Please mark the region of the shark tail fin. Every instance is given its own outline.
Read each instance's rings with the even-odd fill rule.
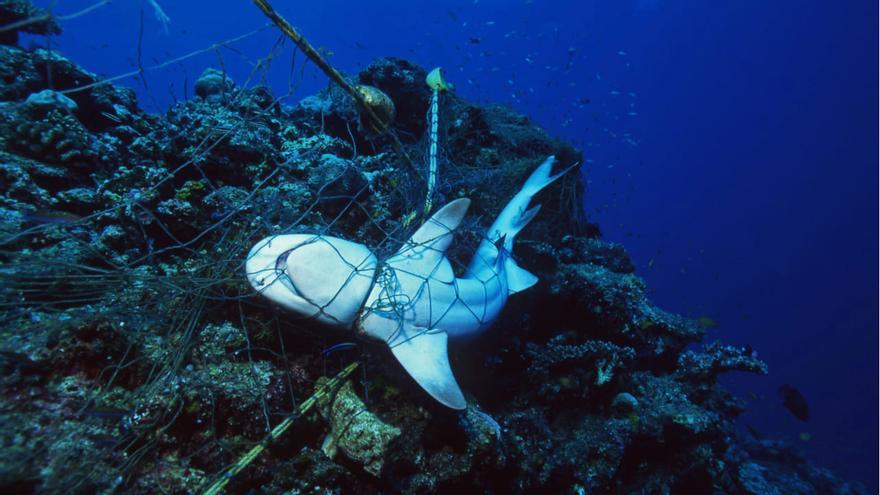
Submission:
[[[513,204],[527,206],[533,196],[578,165],[577,163],[555,174],[551,174],[556,158],[551,155],[540,165],[534,170],[508,207]],[[511,252],[514,238],[519,231],[533,219],[540,209],[540,204],[517,214],[506,228],[501,228],[500,234],[506,236],[504,247]]]
[[[544,188],[568,172],[579,164],[577,163],[566,168],[556,174],[551,175],[552,169],[556,159],[552,154],[537,168],[533,172],[529,177],[523,186],[521,191],[532,196],[536,194]]]
[[[577,163],[555,174],[551,174],[556,158],[552,154],[539,166],[535,169],[526,181],[518,195],[526,195],[525,204],[536,194],[578,165]],[[517,265],[511,257],[507,256],[504,262],[507,277],[509,294],[512,294],[527,289],[537,283],[538,279],[535,275]],[[502,233],[504,248],[508,253],[512,252],[514,239],[519,232],[535,217],[540,210],[541,206],[537,205],[529,209],[521,212],[511,223],[506,231]]]

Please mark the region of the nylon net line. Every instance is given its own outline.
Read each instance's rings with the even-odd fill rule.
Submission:
[[[451,228],[414,245],[409,240],[430,215],[410,215],[424,205],[425,187],[390,147],[387,136],[365,137],[355,111],[333,113],[349,117],[331,122],[325,106],[301,114],[282,108],[308,96],[299,92],[309,62],[281,35],[257,57],[238,50],[238,43],[273,28],[266,25],[195,51],[116,75],[75,83],[63,79],[69,64],[58,60],[44,66],[56,93],[80,102],[121,83],[146,84],[151,74],[198,56],[212,55],[214,94],[177,103],[163,117],[123,108],[101,114],[101,129],[85,129],[99,151],[75,158],[76,142],[50,160],[10,139],[0,152],[0,177],[5,185],[0,230],[0,346],[8,400],[0,409],[0,421],[23,432],[20,439],[1,439],[15,455],[3,477],[34,480],[31,485],[47,492],[89,493],[119,489],[148,493],[175,492],[182,478],[193,491],[205,486],[314,392],[317,378],[332,374],[356,359],[363,363],[355,386],[369,406],[369,363],[389,353],[354,334],[328,330],[328,319],[340,319],[334,308],[362,278],[370,289],[357,288],[357,312],[338,322],[354,328],[372,314],[399,324],[383,339],[393,348],[422,334],[403,334],[402,322],[427,307],[427,333],[441,326],[452,311],[466,311],[482,327],[495,317],[489,296],[502,282],[496,275],[468,281],[484,287],[485,300],[463,300],[454,276],[467,278],[467,266],[507,197],[498,199],[476,185],[516,183],[496,170],[462,165],[460,148],[448,138],[448,121],[440,122],[440,174],[432,213],[452,199],[468,196],[478,207],[454,230],[455,240],[448,249],[435,246],[454,232]],[[265,274],[267,285],[279,285],[293,294],[308,295],[312,281],[291,277],[291,262],[308,246],[323,245],[321,264],[341,266],[349,274],[319,298],[308,299],[312,310],[298,313],[276,305],[248,283],[248,255],[260,240],[299,236],[306,240],[287,250]],[[71,136],[82,128],[71,111],[11,102],[18,115],[69,126]],[[441,254],[426,268],[388,267],[400,249],[422,248]],[[580,192],[576,180],[564,179],[558,205],[544,203],[549,214],[576,211]],[[270,71],[280,67],[289,74],[285,92],[274,95],[264,87]],[[231,55],[252,67],[246,79],[232,82],[224,68]],[[426,152],[428,139],[401,137],[414,157]],[[360,257],[351,257],[339,249],[338,239],[365,247]],[[280,446],[296,453],[304,443],[293,433]],[[90,14],[91,9],[54,19],[60,24]],[[320,96],[330,102],[339,89],[329,85]],[[435,295],[440,291],[453,295],[439,303]],[[348,341],[356,343],[334,351],[335,344]],[[448,112],[451,99],[440,104]],[[415,164],[425,174],[426,163]]]

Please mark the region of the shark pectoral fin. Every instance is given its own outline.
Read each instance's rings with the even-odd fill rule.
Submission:
[[[508,257],[505,261],[505,272],[507,277],[508,289],[509,294],[513,294],[525,290],[537,283],[538,279],[535,275],[517,265],[513,259]]]
[[[467,404],[453,374],[449,363],[447,351],[447,335],[444,331],[435,329],[413,328],[412,337],[390,346],[393,354],[414,380],[426,391],[439,402],[453,409],[465,409]]]

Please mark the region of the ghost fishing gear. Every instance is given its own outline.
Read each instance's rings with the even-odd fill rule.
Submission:
[[[326,383],[311,396],[299,405],[297,410],[272,429],[268,435],[244,455],[234,464],[219,475],[215,481],[204,491],[202,495],[216,495],[221,493],[230,480],[244,469],[260,454],[264,451],[271,442],[279,438],[293,423],[299,417],[306,413],[317,404],[318,400],[331,393],[338,388],[349,375],[358,367],[358,362],[353,362]]]
[[[296,44],[298,48],[324,72],[331,80],[337,84],[355,100],[359,110],[363,127],[369,132],[378,135],[386,133],[389,129],[395,113],[392,100],[379,89],[371,86],[363,85],[353,85],[338,71],[283,17],[271,6],[267,0],[253,0],[257,7],[289,38]],[[403,156],[412,174],[421,180],[421,176],[408,156],[403,149],[402,145],[393,133],[389,133],[396,152]]]
[[[438,175],[437,153],[438,147],[439,105],[440,93],[453,90],[453,86],[445,81],[442,68],[438,67],[430,71],[426,77],[425,82],[432,91],[432,94],[427,115],[429,136],[428,165],[428,171],[425,200],[422,213],[425,217],[430,214],[433,204]],[[406,228],[418,215],[418,210],[414,209],[402,219],[402,223]]]
[[[450,366],[447,350],[448,338],[464,338],[486,330],[501,311],[510,295],[526,290],[538,281],[537,277],[521,267],[511,257],[515,237],[538,213],[540,206],[529,207],[534,196],[574,167],[553,174],[555,156],[550,156],[536,168],[499,214],[476,249],[471,262],[461,277],[457,277],[446,252],[453,240],[453,234],[462,222],[470,204],[467,198],[456,199],[433,213],[392,256],[381,261],[366,245],[322,234],[292,234],[272,235],[257,242],[248,254],[245,269],[249,283],[262,296],[299,315],[385,342],[398,362],[428,394],[449,408],[463,410],[468,406]]]
[[[437,166],[438,127],[439,115],[439,97],[441,92],[451,91],[452,87],[444,80],[442,68],[438,67],[430,72],[426,77],[426,83],[432,90],[432,94],[430,102],[428,118],[429,122],[429,172],[427,180],[427,191],[424,209],[424,214],[428,214],[432,207],[438,172]]]

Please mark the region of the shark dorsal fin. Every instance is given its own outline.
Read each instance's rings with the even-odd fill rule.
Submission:
[[[445,252],[453,240],[453,232],[458,227],[465,215],[470,204],[470,200],[462,197],[447,204],[431,216],[410,238],[386,264],[416,276],[429,277],[449,283],[455,277],[452,268],[445,256]]]
[[[430,246],[434,251],[444,252],[451,242],[453,231],[458,227],[465,215],[470,205],[470,200],[466,198],[460,198],[447,204],[433,214],[411,237],[408,244],[413,245]]]

